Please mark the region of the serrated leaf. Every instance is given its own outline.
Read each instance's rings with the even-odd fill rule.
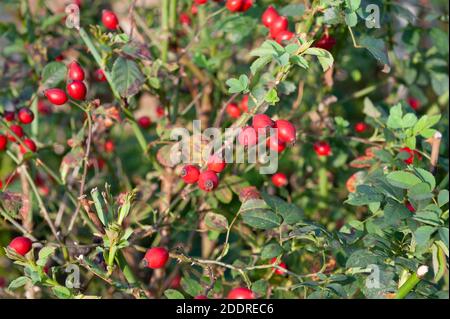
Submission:
[[[112,67],[112,81],[115,87],[119,94],[123,97],[129,97],[134,95],[139,92],[141,87],[144,82],[144,78],[136,62],[132,60],[121,57],[117,58]]]
[[[309,48],[303,53],[305,54],[317,56],[318,60],[321,65],[324,72],[328,70],[333,64],[334,63],[334,59],[330,52],[326,50],[319,48]]]
[[[67,73],[67,68],[65,64],[60,62],[51,62],[46,65],[42,71],[41,75],[42,85],[47,88],[54,87],[58,85],[61,82],[65,80]]]
[[[250,199],[243,203],[240,209],[240,213],[242,218],[245,223],[252,227],[260,229],[269,229],[274,228],[280,226],[282,221],[281,217],[271,211],[271,210],[263,200],[257,199]]]
[[[303,219],[304,213],[296,204],[289,203],[278,197],[269,195],[263,191],[261,194],[266,203],[278,214],[283,217],[284,224],[292,225],[299,222]]]
[[[271,243],[265,246],[264,246],[261,252],[261,258],[264,259],[269,259],[280,256],[282,254],[283,250],[281,246],[277,243]]]
[[[413,174],[408,172],[402,171],[396,171],[389,173],[386,177],[387,181],[392,185],[399,188],[408,189],[415,185],[416,185],[422,182],[420,178]]]
[[[228,221],[225,216],[218,214],[210,212],[208,212],[205,216],[204,220],[206,225],[209,229],[217,231],[222,232],[226,231],[228,228]]]
[[[69,289],[65,287],[61,286],[55,286],[57,287],[53,287],[52,290],[56,297],[60,299],[67,299],[71,297],[71,293]]]
[[[8,289],[13,290],[19,288],[23,286],[28,282],[31,280],[28,277],[22,276],[15,279],[9,284]]]
[[[449,191],[447,190],[441,190],[438,195],[438,202],[440,208],[449,202]]]

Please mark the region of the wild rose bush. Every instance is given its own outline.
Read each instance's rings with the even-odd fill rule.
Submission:
[[[5,298],[166,298],[448,298],[448,3],[444,1],[263,1],[241,0],[216,1],[184,0],[138,1],[58,1],[1,2],[0,169],[0,246],[0,297]],[[245,150],[259,143],[278,155],[276,172],[261,175],[261,163],[231,163],[222,159],[223,144],[208,160],[174,162],[176,142],[170,135],[177,128],[194,129],[193,120],[201,120],[201,128],[243,128],[231,139]],[[211,137],[204,135],[191,153],[199,158],[206,152]],[[277,132],[266,139],[252,129]]]

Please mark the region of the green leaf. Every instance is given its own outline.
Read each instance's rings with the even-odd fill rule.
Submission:
[[[361,0],[345,0],[345,4],[348,9],[352,11],[356,11],[360,6],[361,4]]]
[[[53,287],[52,290],[56,297],[60,299],[66,299],[70,298],[72,294],[71,293],[69,289],[65,287],[61,286],[55,286],[57,287]]]
[[[414,168],[414,170],[419,177],[425,182],[428,183],[432,191],[436,187],[436,183],[435,178],[430,172],[421,168]]]
[[[48,246],[41,248],[38,254],[38,259],[37,264],[44,267],[48,259],[48,257],[52,255],[56,249],[56,247],[51,247]]]
[[[273,88],[267,93],[264,99],[265,101],[271,105],[274,105],[280,101],[280,100],[278,96],[277,92],[275,88]]]
[[[264,279],[260,279],[252,283],[251,290],[255,292],[257,294],[263,296],[266,294],[268,287],[268,281]]]
[[[13,290],[19,288],[23,286],[28,282],[31,280],[28,277],[22,276],[15,279],[9,284],[8,289]]]
[[[279,14],[283,16],[290,17],[297,17],[302,16],[305,10],[305,8],[304,4],[298,3],[299,4],[295,3],[294,4],[290,4],[285,6],[280,9],[279,10]]]
[[[334,59],[330,52],[326,50],[319,48],[309,48],[303,53],[310,55],[317,56],[318,60],[321,65],[324,72],[330,68],[333,64],[334,63]]]
[[[264,200],[270,207],[274,211],[278,214],[283,217],[283,222],[289,225],[292,225],[299,222],[303,219],[304,215],[303,211],[297,205],[287,202],[280,198],[276,196],[271,196],[264,192],[261,193]]]
[[[245,92],[248,90],[249,78],[245,75],[241,75],[238,79],[232,78],[227,80],[226,83],[229,87],[229,91],[228,92],[232,94],[236,93]]]
[[[181,285],[183,289],[185,292],[193,297],[203,294],[202,293],[203,288],[202,287],[198,281],[190,278],[188,277],[183,277],[181,281]]]
[[[371,100],[367,97],[365,97],[364,100],[364,106],[363,113],[370,117],[377,118],[381,117],[381,113],[374,105]]]
[[[449,202],[449,191],[447,190],[441,190],[438,195],[438,202],[440,208]]]
[[[383,195],[379,193],[376,189],[367,185],[360,185],[356,187],[356,192],[352,193],[349,194],[349,198],[344,202],[350,205],[356,206],[367,205],[373,203],[377,203],[382,201],[384,197]]]
[[[301,56],[292,56],[290,59],[290,60],[292,63],[297,65],[301,67],[301,68],[308,69],[309,67],[309,65],[306,59]]]
[[[98,188],[95,188],[91,190],[91,196],[94,202],[94,205],[96,209],[97,215],[104,226],[106,226],[108,223],[109,222],[108,217],[108,213],[106,213],[104,212],[102,204],[100,200],[100,194]]]
[[[67,73],[67,68],[65,64],[60,62],[49,62],[44,68],[41,73],[42,85],[47,88],[55,87],[56,86],[61,82],[65,80]]]
[[[169,299],[185,299],[182,293],[176,290],[172,289],[168,289],[164,291],[164,295]]]
[[[444,243],[448,251],[449,243],[449,229],[446,227],[440,227],[438,230],[439,235],[443,243]]]
[[[399,226],[401,221],[411,216],[412,215],[407,208],[403,205],[397,202],[392,200],[388,200],[388,202],[384,208],[384,223],[390,226]]]
[[[119,94],[123,97],[129,97],[134,95],[138,93],[141,87],[144,82],[144,78],[136,62],[132,60],[120,57],[115,60],[115,61],[112,67],[112,81],[115,87]]]
[[[345,24],[346,22],[347,26],[352,27],[356,26],[358,22],[358,17],[356,13],[354,12],[347,12],[349,13],[345,13]]]
[[[230,189],[227,185],[221,185],[220,187],[215,190],[214,195],[220,202],[227,204],[231,202],[232,200],[233,195],[231,190]]]
[[[265,66],[272,61],[272,56],[262,56],[254,61],[250,67],[251,73],[254,75],[259,71]]]
[[[408,189],[415,185],[416,185],[422,182],[420,178],[413,174],[408,172],[402,171],[396,171],[389,173],[386,177],[388,182],[392,185],[399,188]]]
[[[433,197],[430,186],[428,183],[420,183],[418,184],[413,186],[409,189],[408,190],[408,197],[414,200],[419,201],[427,199],[431,199]]]
[[[251,199],[244,202],[241,207],[240,210],[241,215],[244,222],[245,223],[252,227],[260,229],[269,229],[277,227],[281,225],[282,219],[277,214],[273,213],[264,201],[259,199]]]
[[[282,254],[283,250],[281,246],[277,243],[271,243],[265,246],[264,246],[261,252],[261,258],[264,259],[269,259],[280,256]]]
[[[361,37],[360,41],[360,45],[364,47],[372,54],[374,58],[384,65],[389,65],[389,63],[386,46],[383,40],[374,38],[365,35]]]
[[[228,221],[225,216],[218,214],[210,212],[208,212],[205,216],[204,220],[206,225],[209,229],[221,232],[223,232],[227,230],[229,226]]]
[[[420,250],[425,248],[429,245],[429,241],[431,236],[436,230],[436,228],[431,226],[425,225],[427,226],[422,226],[416,229],[414,233],[414,238],[415,236],[416,243]]]

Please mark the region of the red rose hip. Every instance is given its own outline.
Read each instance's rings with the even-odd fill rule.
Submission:
[[[240,11],[243,5],[244,0],[227,0],[226,5],[227,9],[232,12],[236,12]]]
[[[330,156],[331,154],[331,148],[329,144],[325,141],[319,141],[314,144],[314,149],[317,155],[320,156]]]
[[[23,144],[26,144],[24,145],[20,144],[20,151],[23,155],[24,154],[28,152],[36,152],[37,148],[36,144],[35,143],[32,139],[28,139],[28,138],[23,140]]]
[[[229,103],[226,108],[226,111],[228,115],[232,118],[236,119],[240,117],[241,113],[241,109],[239,107],[236,103]]]
[[[253,127],[249,126],[245,126],[247,127],[244,127],[238,136],[238,141],[241,145],[246,146],[252,146],[257,144],[257,136],[256,132]]]
[[[72,61],[69,65],[69,69],[68,74],[69,79],[72,80],[83,81],[85,77],[84,71],[81,67],[76,61]]]
[[[277,128],[278,133],[278,137],[280,141],[286,143],[291,144],[295,142],[296,138],[296,129],[294,125],[290,122],[286,120],[278,120],[276,121],[275,122],[275,128]]]
[[[270,34],[273,39],[277,39],[276,38],[281,31],[286,31],[288,28],[288,20],[287,18],[283,16],[280,16],[276,18],[271,25],[270,30]]]
[[[286,272],[278,268],[276,268],[275,273],[275,274],[280,275],[285,275],[286,273]],[[278,263],[278,266],[284,269],[287,269],[287,265],[283,262],[279,262],[281,263]],[[272,264],[275,264],[277,260],[277,258],[272,258],[271,261]]]
[[[368,125],[365,123],[363,122],[359,122],[355,124],[354,128],[357,133],[363,133],[368,129]]]
[[[4,151],[6,149],[8,141],[7,137],[4,135],[0,134],[0,151]]]
[[[184,182],[188,184],[193,184],[197,182],[199,178],[200,172],[199,168],[197,166],[191,165],[185,165],[182,170],[181,172],[181,176]]]
[[[21,138],[24,136],[24,132],[22,127],[18,125],[12,125],[11,124],[10,129],[17,137]],[[8,134],[8,139],[12,142],[16,142],[16,138],[13,134],[9,133]]]
[[[257,133],[259,133],[258,130],[261,129],[265,129],[270,128],[274,126],[274,123],[272,119],[268,116],[264,114],[258,114],[253,117],[252,124],[253,128],[255,129]]]
[[[151,119],[147,116],[144,116],[140,117],[137,121],[138,125],[143,128],[145,129],[150,127],[151,123]]]
[[[21,236],[13,239],[8,246],[8,247],[14,251],[18,254],[23,256],[27,254],[31,249],[32,247],[32,243],[30,239],[26,237]]]
[[[168,252],[165,248],[161,247],[154,247],[152,248],[147,250],[147,251],[144,257],[144,262],[145,260],[146,267],[150,268],[155,269],[163,268],[166,264],[169,258],[169,256]]]
[[[119,22],[117,16],[111,11],[107,10],[103,10],[102,15],[102,22],[105,27],[110,30],[116,30],[118,27]]]
[[[231,290],[228,294],[227,299],[255,299],[255,297],[253,291],[247,288],[246,288],[238,287],[240,288],[235,288]]]
[[[207,171],[201,172],[199,176],[198,183],[199,188],[207,192],[209,192],[218,187],[219,181],[217,174],[214,171],[208,170]]]
[[[86,92],[87,90],[85,84],[81,81],[73,81],[67,85],[67,91],[70,97],[76,100],[84,100],[86,96]]]
[[[18,112],[18,118],[21,123],[27,125],[25,124],[30,124],[34,119],[34,114],[30,109],[26,108],[21,108]]]
[[[62,90],[58,88],[53,88],[51,89],[47,89],[44,93],[44,94],[51,103],[57,105],[61,105],[66,103],[68,99],[68,98],[65,92]]]
[[[262,16],[262,23],[268,28],[270,28],[272,24],[279,16],[279,15],[277,11],[273,6],[269,6],[265,11]]]
[[[208,170],[218,173],[220,173],[224,170],[226,166],[226,162],[221,158],[217,155],[213,155],[208,159],[207,168],[208,166]]]
[[[283,173],[277,172],[279,173],[274,174],[271,179],[273,184],[277,187],[280,188],[285,186],[288,184],[288,180],[286,175]]]

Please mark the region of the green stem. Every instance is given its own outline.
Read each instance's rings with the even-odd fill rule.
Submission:
[[[424,266],[420,266],[422,267],[419,267],[418,271],[409,277],[407,281],[400,287],[395,297],[395,299],[404,299],[411,291],[422,279],[424,275],[428,272],[428,267]]]
[[[33,138],[37,139],[38,135],[39,121],[38,102],[38,99],[35,92],[35,94],[33,94],[32,99],[31,109],[34,114],[34,119],[32,123],[31,124],[31,130]]]
[[[118,251],[116,255],[116,261],[121,270],[122,270],[123,274],[127,281],[130,285],[134,285],[138,282],[131,268],[124,257],[122,252]]]
[[[162,43],[162,47],[161,58],[164,63],[167,63],[168,58],[169,38],[169,1],[171,0],[162,0],[161,3],[161,18],[162,38],[163,36]]]
[[[169,15],[169,25],[170,29],[174,29],[176,25],[177,11],[177,0],[170,0]]]
[[[318,175],[319,173],[319,193],[321,197],[326,198],[328,194],[328,183],[327,170],[325,167],[321,167],[319,170]]]

